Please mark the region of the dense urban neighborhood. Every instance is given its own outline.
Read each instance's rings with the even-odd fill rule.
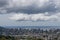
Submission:
[[[39,29],[35,28],[33,29],[29,28],[31,29],[27,28],[8,28],[0,27],[0,33],[1,37],[0,35],[0,40],[60,40],[60,29],[48,29],[50,30],[44,29],[46,30],[42,29],[38,28]]]

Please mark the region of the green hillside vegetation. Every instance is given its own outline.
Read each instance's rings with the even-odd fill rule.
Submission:
[[[15,40],[14,37],[6,36],[0,35],[0,40]]]

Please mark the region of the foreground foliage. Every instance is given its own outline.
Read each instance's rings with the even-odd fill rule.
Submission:
[[[0,40],[15,40],[14,37],[6,36],[0,35]]]

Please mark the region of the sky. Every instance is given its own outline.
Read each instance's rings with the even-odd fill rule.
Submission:
[[[0,26],[60,26],[60,0],[0,0]]]

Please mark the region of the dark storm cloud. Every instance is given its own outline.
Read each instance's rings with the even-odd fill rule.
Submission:
[[[49,6],[42,8],[36,8],[35,6],[23,8],[8,8],[8,10],[7,8],[8,12],[13,12],[20,13],[18,12],[22,13],[26,13],[30,14],[39,13],[50,12],[55,12],[59,9],[55,8],[55,6],[53,5],[49,5]]]
[[[5,0],[0,0],[0,7],[3,7],[7,5],[8,3],[7,2],[9,1]]]
[[[59,3],[57,3],[57,2],[59,2],[59,0],[57,0],[57,2],[55,2],[56,0],[31,0],[31,1],[30,0],[26,0],[24,1],[24,0],[0,0],[0,8],[3,7],[2,9],[0,9],[2,11],[2,10],[6,10],[7,11],[7,13],[16,12],[16,13],[27,13],[27,14],[35,14],[35,13],[45,13],[45,12],[53,12],[53,13],[57,11],[58,12],[60,8],[58,8],[59,5],[58,5]],[[40,2],[39,1],[40,1]],[[56,3],[56,4],[55,4]],[[41,7],[40,7],[41,6]],[[57,7],[56,7],[57,6]]]

